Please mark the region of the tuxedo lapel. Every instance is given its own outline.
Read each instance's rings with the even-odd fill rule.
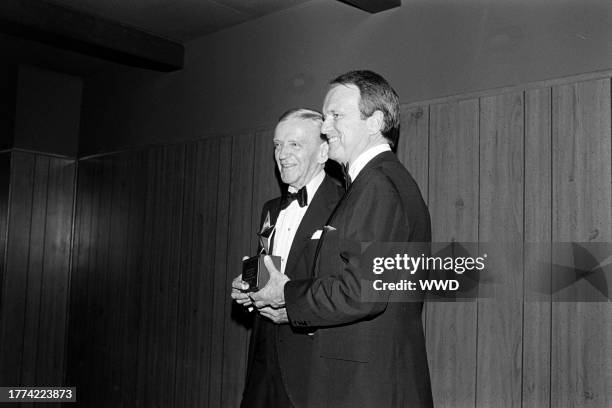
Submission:
[[[335,196],[334,191],[337,187],[329,176],[326,175],[321,185],[314,196],[297,230],[291,246],[285,270],[290,271],[295,270],[296,262],[300,254],[311,239],[312,233],[318,229],[322,229],[326,214],[330,214],[335,206],[337,194]]]
[[[377,155],[368,162],[353,181],[333,210],[330,214],[326,224],[331,226],[338,212],[341,211],[354,188],[355,184],[359,185],[360,176],[365,172],[374,167],[377,166],[386,161],[398,161],[398,160],[395,154],[389,151],[385,151]],[[312,265],[311,272],[311,276],[315,276],[318,262],[319,262],[319,255],[326,236],[327,230],[324,228],[315,251],[315,260]]]
[[[386,161],[398,161],[398,160],[395,154],[389,151],[386,151],[379,154],[374,157],[366,164],[346,191],[332,213],[330,215],[327,221],[327,225],[333,225],[334,218],[337,216],[338,211],[341,211],[344,206],[346,206],[346,201],[347,201],[354,189],[360,190],[360,183],[363,178],[362,175],[371,169],[377,166]]]

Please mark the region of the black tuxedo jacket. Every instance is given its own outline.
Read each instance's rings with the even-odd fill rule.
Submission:
[[[377,302],[363,302],[361,296],[365,285],[372,285],[372,265],[360,265],[361,242],[429,242],[431,238],[429,213],[415,181],[392,152],[383,152],[372,159],[358,175],[328,221],[313,267],[314,277],[291,280],[285,286],[285,302],[291,324],[297,327],[318,328],[314,336],[316,357],[313,361],[309,387],[309,407],[432,407],[432,398],[421,316],[422,302],[399,301],[387,292],[381,293]]]
[[[254,376],[262,375],[253,370],[255,358],[269,358],[270,356],[256,356],[257,343],[269,342],[265,350],[277,353],[281,379],[287,395],[295,407],[308,407],[307,398],[308,389],[303,386],[310,372],[313,337],[308,335],[309,331],[293,327],[288,324],[280,325],[274,324],[267,319],[256,314],[249,349],[246,381],[247,385],[243,399],[258,398],[256,390],[249,390],[249,381],[257,380]],[[311,271],[318,239],[312,239],[313,234],[322,228],[340,199],[344,193],[344,189],[334,180],[326,175],[321,185],[313,197],[309,197],[309,206],[296,232],[287,260],[285,271],[289,278],[294,279],[309,277]],[[271,224],[275,224],[280,211],[280,197],[264,203],[261,219],[261,225],[270,213]]]

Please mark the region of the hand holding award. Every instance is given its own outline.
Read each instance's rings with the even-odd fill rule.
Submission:
[[[277,269],[281,270],[281,257],[270,254],[270,248],[275,228],[275,226],[270,224],[270,214],[268,213],[260,231],[257,235],[259,236],[260,248],[259,254],[244,260],[243,263],[242,280],[250,286],[244,292],[256,292],[265,286],[269,279],[269,273],[264,263],[264,256],[269,255]]]

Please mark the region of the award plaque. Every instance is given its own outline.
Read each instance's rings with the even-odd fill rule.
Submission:
[[[271,242],[274,231],[274,225],[270,225],[270,214],[268,213],[265,221],[260,232],[258,233],[261,249],[259,254],[243,261],[242,280],[249,284],[249,288],[244,292],[252,292],[257,291],[265,286],[269,279],[269,273],[264,263],[264,256],[268,255],[270,256],[276,268],[280,271],[281,269],[281,259],[279,256],[269,255]]]

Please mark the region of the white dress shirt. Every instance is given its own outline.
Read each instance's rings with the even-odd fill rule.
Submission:
[[[317,190],[323,181],[325,173],[322,169],[318,174],[314,176],[306,186],[308,202],[304,207],[300,207],[297,200],[293,200],[288,207],[280,211],[275,225],[275,229],[272,254],[277,255],[281,257],[281,273],[285,273],[286,262],[297,230],[307,209]],[[289,185],[289,192],[294,193],[298,190],[290,186]]]
[[[349,175],[352,181],[354,181],[358,175],[368,162],[372,160],[376,156],[381,153],[387,151],[391,151],[390,144],[384,143],[370,148],[360,154],[354,162],[349,165],[348,170]]]

